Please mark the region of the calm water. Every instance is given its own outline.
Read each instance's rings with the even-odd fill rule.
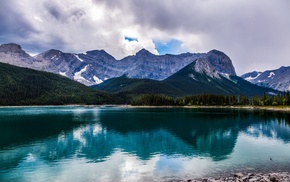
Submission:
[[[258,111],[250,111],[222,109],[136,109],[105,107],[29,107],[25,108],[0,108],[0,181],[96,181],[142,181],[184,179],[232,173],[238,171],[290,171],[290,115],[285,113],[277,113]]]

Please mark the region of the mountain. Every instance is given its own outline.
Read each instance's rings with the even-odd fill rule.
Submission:
[[[63,76],[58,75],[51,73],[33,70],[31,69],[18,67],[3,63],[0,63],[0,105],[44,105],[77,104],[105,104],[118,103],[120,99],[116,96],[106,93],[94,90],[84,85],[77,82],[71,80]]]
[[[235,75],[232,75],[217,71],[212,63],[207,61],[206,59],[199,59],[184,68],[163,81],[183,91],[188,95],[193,94],[212,94],[233,95],[237,95],[252,96],[263,95],[265,92],[270,94],[277,93],[275,90],[267,88],[257,86],[250,83]]]
[[[21,46],[13,43],[9,44],[4,44],[0,46],[0,62],[5,63],[7,63],[13,65],[17,65],[21,67],[30,67],[34,69],[37,69],[37,65],[38,61],[36,60],[24,51],[22,50]]]
[[[290,66],[288,67],[283,67],[283,66],[278,69],[273,70],[269,70],[262,72],[258,72],[254,71],[254,72],[247,73],[241,76],[243,78],[248,81],[252,83],[260,86],[267,87],[282,91],[289,91],[290,89]]]
[[[271,94],[278,93],[275,90],[258,86],[251,83],[235,75],[230,75],[220,68],[220,70],[216,69],[220,67],[218,67],[216,61],[209,60],[208,58],[200,58],[185,67],[169,77],[163,81],[159,81],[147,79],[136,79],[128,78],[124,76],[117,78],[113,78],[93,87],[94,88],[114,93],[119,92],[125,92],[131,94],[141,94],[146,93],[170,95],[168,96],[179,97],[195,94],[211,94],[234,95],[254,96],[261,95],[265,93]],[[228,60],[219,60],[219,65],[223,66],[227,66]],[[233,74],[235,73],[233,69],[232,71]]]
[[[32,57],[23,50],[20,45],[13,44],[4,44],[0,46],[0,61],[14,65],[50,72],[62,75],[89,86],[99,84],[107,80],[109,81],[94,88],[102,89],[109,91],[116,84],[125,85],[120,82],[131,82],[125,87],[116,87],[115,91],[120,92],[143,93],[146,91],[149,93],[165,93],[173,96],[197,93],[236,94],[250,95],[255,94],[259,94],[262,92],[260,87],[254,87],[236,76],[236,73],[231,60],[227,55],[220,51],[216,50],[209,51],[208,53],[186,53],[178,55],[173,55],[169,54],[163,55],[155,55],[144,49],[140,50],[136,55],[128,56],[120,60],[117,60],[104,50],[94,50],[79,54],[71,53],[65,53],[61,51],[53,49],[49,50],[34,57]],[[289,82],[285,76],[277,76],[280,74],[289,73],[289,68],[283,67],[276,71],[276,70],[263,73],[252,73],[246,77],[249,78],[258,77],[255,79],[248,80],[253,83],[260,85],[282,90],[289,89]],[[120,79],[113,79],[124,75],[127,77]],[[273,92],[273,90],[268,90],[265,92]],[[238,85],[239,84],[243,85],[243,88]]]
[[[183,91],[169,84],[162,81],[153,80],[149,79],[145,79],[129,78],[125,76],[121,76],[121,77],[109,79],[100,84],[92,86],[92,88],[109,92],[113,93],[117,93],[120,92],[133,95],[144,94],[162,94],[174,97],[183,96],[187,95]]]
[[[14,44],[2,44],[0,51],[0,62],[8,63],[14,65],[50,72],[62,75],[86,85],[93,85],[98,84],[108,79],[118,77],[125,75],[129,78],[144,78],[156,80],[163,80],[180,70],[197,59],[202,58],[207,59],[213,65],[215,70],[221,73],[232,75],[236,75],[235,71],[230,58],[220,51],[214,50],[207,53],[198,53],[194,54],[190,53],[186,53],[178,55],[172,55],[168,54],[164,55],[155,55],[144,49],[140,50],[136,55],[126,57],[120,60],[117,60],[112,56],[103,50],[96,50],[88,51],[84,54],[64,53],[58,50],[51,49],[34,57],[32,57],[22,50],[21,46]]]
[[[178,55],[173,55],[169,54],[163,55],[155,55],[144,49],[140,50],[135,56],[130,56],[126,57],[119,62],[125,64],[127,63],[129,67],[124,73],[127,77],[132,78],[145,78],[157,80],[161,80],[165,79],[199,58],[204,58],[208,60],[214,64],[216,69],[226,74],[231,74],[236,75],[234,68],[230,59],[223,53],[219,51],[214,50],[207,53],[197,53],[199,54],[186,53]],[[222,62],[227,64],[219,64]]]
[[[252,82],[250,81],[258,77],[262,72],[254,71],[252,72],[250,72],[242,75],[241,77],[245,79],[246,80]]]
[[[111,77],[116,75],[120,77],[122,73],[121,71],[123,67],[122,65],[119,69],[115,64],[116,60],[111,56],[103,50],[99,51],[89,51],[85,54],[80,54],[64,53],[58,50],[52,50],[47,51],[36,56],[35,57],[36,60],[39,60],[44,63],[44,70],[50,72],[63,75],[68,77],[73,80],[77,81],[86,85],[91,85],[100,83],[104,80]]]

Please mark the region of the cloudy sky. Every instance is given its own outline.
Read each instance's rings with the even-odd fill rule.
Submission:
[[[79,53],[95,49],[103,49],[118,59],[134,54],[143,47],[155,54],[164,54],[169,53],[176,54],[186,52],[207,52],[212,49],[217,49],[226,53],[232,60],[238,74],[242,74],[249,71],[256,70],[276,69],[282,66],[290,66],[290,0],[285,0],[164,0],[0,0],[0,44],[13,42],[20,44],[24,50],[32,54],[40,53],[52,48],[59,49],[65,52],[72,52]]]

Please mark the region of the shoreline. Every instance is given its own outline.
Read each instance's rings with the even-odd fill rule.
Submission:
[[[216,109],[214,108],[221,109],[235,109],[252,110],[258,110],[275,111],[286,112],[290,112],[290,106],[140,106],[124,105],[116,106],[116,107],[131,108],[181,108],[196,109],[200,108],[209,109]]]
[[[231,174],[227,176],[206,177],[205,177],[193,179],[180,180],[180,181],[185,182],[229,182],[277,182],[282,181],[289,182],[290,180],[290,172],[279,172],[259,173],[239,173],[241,172],[237,173]]]
[[[223,109],[235,109],[254,110],[258,110],[275,111],[286,112],[290,112],[290,106],[143,106],[123,105],[92,105],[74,104],[71,104],[67,105],[33,105],[13,106],[0,106],[0,109],[7,108],[23,108],[42,107],[86,107],[90,108],[97,107],[110,107],[129,108],[178,108],[199,109],[197,108],[212,109],[218,108]]]

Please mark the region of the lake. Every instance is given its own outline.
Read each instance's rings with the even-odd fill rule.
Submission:
[[[206,176],[225,175],[237,172],[274,172],[290,170],[290,113],[233,109],[169,108],[134,108],[64,106],[62,107],[32,107],[0,108],[0,181],[39,181],[158,181],[183,180]]]

